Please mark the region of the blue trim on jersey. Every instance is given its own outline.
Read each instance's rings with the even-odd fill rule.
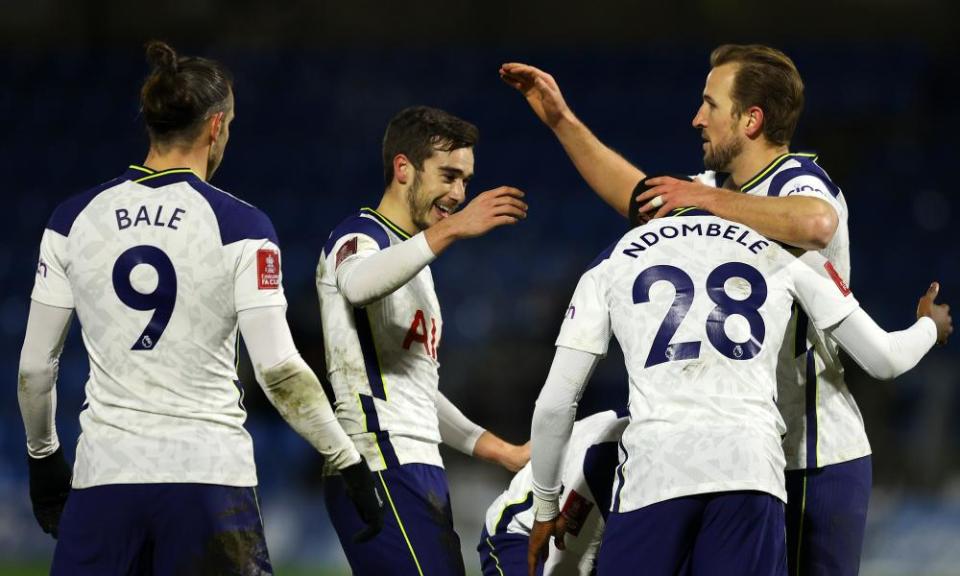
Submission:
[[[669,217],[700,216],[716,216],[712,213],[699,207],[688,207],[684,208],[677,208],[667,215]]]
[[[808,348],[807,336],[809,323],[809,318],[804,310],[794,303],[793,307],[793,311],[796,316],[796,321],[794,339],[794,357],[796,358],[804,354]]]
[[[165,181],[179,176],[181,180],[187,181],[191,187],[204,197],[213,210],[218,223],[222,244],[226,245],[248,239],[255,240],[266,239],[279,246],[279,240],[271,220],[267,215],[255,207],[205,182],[193,174],[174,174],[157,179]],[[175,182],[171,180],[167,184]]]
[[[381,429],[378,416],[376,410],[374,398],[363,394],[359,394],[360,403],[366,422],[367,432],[374,434],[378,448],[383,458],[385,466],[389,468],[395,467],[400,465],[397,455],[389,439],[389,431]]]
[[[47,223],[46,228],[58,233],[63,236],[68,236],[74,222],[79,215],[97,195],[130,179],[130,175],[137,172],[128,169],[122,176],[113,179],[77,195],[70,197],[56,207]]]
[[[806,431],[807,469],[818,468],[817,448],[818,450],[817,391],[818,386],[814,348],[810,347],[806,352],[806,381],[805,385],[806,417]]]
[[[596,267],[606,260],[610,257],[619,241],[618,239],[601,252],[588,266],[585,271],[586,272]]]
[[[806,175],[815,177],[822,182],[829,193],[835,198],[839,195],[840,191],[838,187],[832,182],[823,170],[810,158],[793,158],[799,162],[802,166],[786,169],[776,174],[771,181],[767,194],[769,196],[779,197],[786,183],[794,178]]]
[[[583,472],[588,486],[603,518],[605,521],[610,510],[613,486],[613,479],[618,463],[617,442],[611,441],[592,445],[586,452],[583,463]]]
[[[510,523],[515,517],[515,516],[532,508],[533,502],[533,494],[530,490],[523,501],[508,505],[503,510],[501,514],[500,519],[495,527],[495,534],[500,534],[505,533]]]
[[[617,489],[610,511],[614,511],[619,512],[620,504],[620,496],[624,485],[625,479],[623,471],[625,465],[629,457],[625,447],[621,439],[618,443],[619,448],[623,451],[624,456],[616,470],[616,476],[618,481],[617,485]]]
[[[383,400],[387,400],[380,364],[369,318],[364,308],[355,307],[353,310],[354,314],[354,321],[363,358],[368,381],[373,397]]]
[[[372,238],[378,245],[382,251],[391,245],[389,236],[384,226],[372,217],[365,217],[366,211],[361,211],[347,218],[337,225],[331,233],[324,247],[324,252],[329,255],[338,240],[348,234],[363,234]]]

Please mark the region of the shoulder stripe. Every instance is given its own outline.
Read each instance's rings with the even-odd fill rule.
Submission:
[[[362,210],[339,223],[330,234],[324,246],[324,252],[329,256],[338,240],[346,235],[356,233],[363,234],[373,239],[382,251],[391,245],[390,238],[382,222],[372,216],[367,212]]]
[[[606,260],[609,259],[618,243],[619,243],[619,238],[618,240],[609,245],[606,249],[599,254],[588,266],[584,273],[588,272],[599,265]]]
[[[81,212],[101,193],[127,181],[126,177],[118,177],[78,195],[72,196],[57,206],[47,223],[47,228],[63,236],[67,237],[75,221]]]
[[[411,235],[374,209],[369,207],[360,208],[362,213],[372,216],[404,240],[409,239]]]
[[[763,169],[754,177],[741,187],[741,192],[746,192],[753,188],[761,182],[777,168],[790,158],[807,158],[816,159],[817,155],[813,153],[786,153],[773,160],[768,166]]]
[[[279,246],[279,239],[272,222],[267,215],[255,207],[197,178],[189,178],[188,185],[205,199],[213,211],[219,228],[222,244],[227,245],[239,241],[249,239],[253,240],[266,239]]]

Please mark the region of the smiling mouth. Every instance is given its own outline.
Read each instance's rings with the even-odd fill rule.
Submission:
[[[456,209],[456,206],[445,206],[439,203],[435,202],[433,205],[438,212],[441,218],[445,218],[450,216]]]

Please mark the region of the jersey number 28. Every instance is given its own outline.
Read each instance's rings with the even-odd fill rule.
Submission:
[[[131,350],[152,350],[157,344],[171,318],[176,301],[177,289],[177,276],[172,262],[162,250],[154,246],[142,245],[130,248],[121,254],[114,265],[112,275],[113,284],[116,294],[123,303],[133,309],[143,311],[154,311],[150,321],[132,347]],[[153,292],[146,294],[139,291],[132,285],[130,275],[134,267],[141,264],[151,266],[157,272],[157,285]]]
[[[716,305],[708,316],[706,322],[706,332],[711,344],[726,357],[736,360],[748,360],[759,354],[765,335],[765,326],[759,310],[767,298],[767,285],[762,275],[756,268],[740,262],[729,262],[716,267],[708,276],[706,283],[707,295]],[[675,298],[656,334],[644,366],[651,367],[665,362],[699,358],[701,341],[670,343],[693,303],[695,289],[691,277],[680,268],[668,265],[657,265],[646,269],[638,275],[633,286],[633,302],[636,304],[650,302],[650,289],[656,282],[663,281],[671,283],[675,289]],[[745,342],[735,342],[727,336],[723,326],[730,315],[740,315],[746,319],[750,328],[750,336]],[[750,295],[744,300],[732,299],[725,289],[725,282],[733,277],[743,278],[750,286]]]

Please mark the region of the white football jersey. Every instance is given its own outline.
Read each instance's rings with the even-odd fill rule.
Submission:
[[[347,261],[364,258],[408,239],[409,235],[373,209],[365,208],[341,223],[329,236],[320,258],[316,280],[319,298],[328,377],[335,394],[334,404],[338,420],[374,471],[402,464],[418,463],[442,466],[438,445],[441,441],[436,405],[439,381],[437,353],[442,333],[442,319],[430,267],[426,266],[409,281],[392,293],[363,307],[353,307],[338,289],[336,274],[337,267]]]
[[[612,510],[624,512],[676,497],[723,491],[758,490],[786,500],[783,471],[785,462],[780,439],[786,428],[775,403],[778,355],[789,323],[794,300],[798,301],[821,330],[836,324],[859,307],[841,280],[830,280],[831,264],[816,252],[799,259],[750,228],[689,208],[682,216],[659,219],[632,230],[611,247],[581,278],[555,344],[603,356],[612,332],[623,350],[630,383],[629,404],[631,422],[624,433]]]
[[[778,403],[787,427],[784,447],[788,470],[816,468],[847,461],[869,455],[871,451],[860,411],[845,382],[837,344],[812,325],[803,310],[798,310],[791,322],[789,336],[782,351],[778,374],[779,396]],[[850,286],[850,268],[848,210],[843,193],[816,162],[816,154],[783,154],[740,189],[744,192],[755,195],[784,197],[794,195],[812,196],[827,201],[837,212],[839,220],[833,239],[820,253],[834,264],[836,271],[846,284]],[[725,177],[710,171],[695,177],[711,185],[721,186]]]
[[[238,312],[249,308],[286,305],[281,285],[280,255],[272,222],[256,208],[204,182],[187,168],[159,172],[133,165],[122,176],[62,203],[54,212],[43,235],[33,301],[76,310],[90,366],[73,478],[74,488],[121,483],[202,483],[249,487],[257,484],[251,437],[244,428],[243,392],[236,373]]]
[[[544,576],[588,576],[595,573],[594,566],[611,500],[614,474],[618,461],[618,444],[628,421],[626,413],[606,411],[595,414],[576,422],[563,460],[561,508],[567,515],[576,519],[580,527],[565,535],[566,551],[551,549],[544,570]],[[532,493],[532,469],[529,463],[514,476],[508,489],[495,500],[486,513],[484,538],[497,534],[509,533],[529,536],[534,520]]]

